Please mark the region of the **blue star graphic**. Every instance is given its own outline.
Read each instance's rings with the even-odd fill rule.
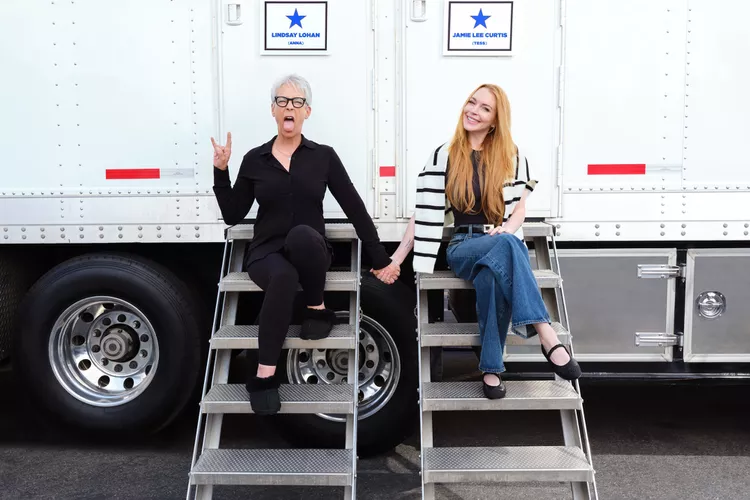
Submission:
[[[289,28],[291,28],[297,25],[301,28],[302,28],[301,20],[308,16],[300,15],[299,15],[297,10],[295,7],[295,11],[293,15],[291,15],[285,16],[290,19],[291,23]]]
[[[474,16],[469,16],[472,17],[475,21],[474,29],[481,25],[482,26],[486,28],[487,28],[486,21],[487,19],[491,17],[492,16],[484,16],[481,7],[478,15]]]

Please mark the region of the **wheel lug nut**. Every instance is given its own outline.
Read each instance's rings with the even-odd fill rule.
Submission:
[[[123,370],[122,366],[118,364],[114,366],[114,371],[119,373],[120,372]]]
[[[95,331],[93,332],[95,337],[100,337],[102,333],[99,329],[95,329],[97,330],[93,330]]]
[[[141,350],[141,352],[140,352],[142,357],[144,357],[144,358],[148,356],[148,352],[145,350]]]
[[[92,352],[96,353],[100,352],[100,347],[99,345],[95,345],[91,347]]]
[[[137,362],[133,361],[131,361],[129,365],[130,368],[132,369],[136,369],[138,366]]]
[[[140,338],[141,342],[147,342],[149,341],[149,337],[146,335],[142,335]]]
[[[107,358],[103,358],[101,362],[103,366],[107,366],[109,364],[109,360]]]

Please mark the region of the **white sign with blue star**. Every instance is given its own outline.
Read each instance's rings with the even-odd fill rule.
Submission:
[[[444,55],[511,55],[513,47],[513,1],[453,1],[445,1]]]
[[[261,18],[264,22],[261,50],[262,54],[305,53],[326,53],[328,49],[327,27],[328,21],[328,1],[318,1],[292,2],[286,1],[262,1],[261,6]]]

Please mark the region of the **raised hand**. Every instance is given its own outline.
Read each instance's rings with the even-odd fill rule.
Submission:
[[[384,283],[389,284],[393,284],[398,278],[400,274],[400,266],[396,263],[392,261],[389,265],[379,270],[370,269],[371,271],[378,279]]]
[[[218,145],[212,136],[211,140],[214,150],[213,166],[221,170],[225,170],[228,168],[228,164],[231,154],[231,149],[232,143],[231,132],[228,132],[226,145],[224,146]]]

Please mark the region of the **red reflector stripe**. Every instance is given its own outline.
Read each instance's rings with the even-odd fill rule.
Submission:
[[[588,164],[588,175],[644,175],[646,172],[646,164]]]
[[[106,179],[111,180],[134,179],[160,179],[160,169],[106,169]]]
[[[380,166],[380,176],[383,177],[395,177],[395,166]]]

